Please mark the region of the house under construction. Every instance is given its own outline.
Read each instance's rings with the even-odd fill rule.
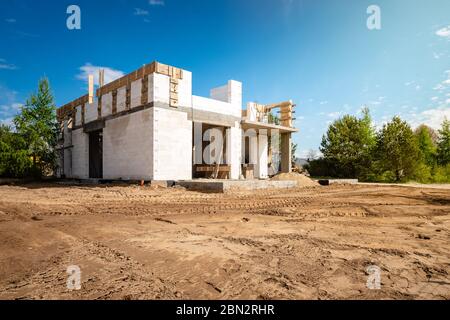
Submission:
[[[106,85],[101,82],[94,95],[93,78],[89,78],[89,93],[59,108],[57,114],[61,127],[61,136],[59,150],[59,176],[80,179],[135,180],[189,180],[197,178],[254,179],[264,179],[268,177],[272,158],[269,142],[271,133],[276,130],[280,135],[279,159],[281,172],[291,172],[291,134],[297,131],[293,126],[293,105],[291,101],[268,105],[249,102],[245,111],[242,107],[242,83],[230,79],[226,85],[211,90],[209,98],[192,95],[192,72],[154,62]],[[225,136],[225,142],[215,154],[220,156],[220,160],[212,163],[203,157],[209,143],[207,135],[208,128],[218,128]],[[246,142],[246,131],[254,132],[257,143],[252,153]],[[270,121],[273,109],[278,111],[276,124]]]

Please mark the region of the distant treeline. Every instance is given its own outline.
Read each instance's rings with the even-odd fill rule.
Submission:
[[[306,167],[311,176],[333,177],[340,178],[357,178],[361,181],[380,182],[398,182],[415,181],[425,183],[443,183],[450,182],[450,122],[446,118],[437,132],[426,125],[421,125],[414,132],[409,124],[397,116],[377,131],[373,125],[369,110],[365,107],[361,119],[350,115],[346,115],[332,123],[323,137],[320,150],[324,156],[317,159],[308,159],[309,163]]]

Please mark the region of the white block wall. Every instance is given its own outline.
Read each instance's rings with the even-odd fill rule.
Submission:
[[[263,129],[260,129],[258,133],[258,161],[255,172],[257,178],[264,179],[268,177],[268,141],[267,130]]]
[[[83,132],[83,129],[72,130],[72,142],[73,146],[72,151],[72,178],[85,179],[89,178],[89,152],[88,154],[89,146],[89,136]]]
[[[104,179],[144,180],[153,180],[153,109],[149,109],[119,117],[112,120],[106,121],[106,126],[103,130],[103,175]]]
[[[229,115],[237,117],[242,117],[242,112],[240,106],[239,108],[229,103],[221,101],[203,97],[193,95],[192,98],[193,108],[199,110],[220,113],[225,115]]]
[[[112,114],[112,93],[110,92],[108,93],[103,95],[102,98],[102,105],[101,116],[104,117],[105,117]]]
[[[76,120],[75,125],[78,126],[82,124],[82,108],[81,106],[77,106],[76,108],[75,106],[76,117],[75,115]]]
[[[92,104],[85,104],[85,123],[88,123],[94,121],[98,119],[98,102],[95,98]]]
[[[178,93],[178,98],[179,98],[178,102],[179,106],[188,107],[192,107],[192,73],[188,71],[183,70],[183,79],[179,80]]]
[[[120,88],[117,91],[117,112],[125,111],[126,109],[126,88],[125,86]]]
[[[187,180],[192,179],[192,121],[187,120],[187,113],[174,110],[154,107],[154,144],[153,148],[154,156],[154,180]]]
[[[242,158],[241,151],[242,133],[239,122],[236,122],[234,127],[228,128],[226,137],[227,141],[226,140],[227,152],[227,164],[231,165],[230,178],[233,179],[239,179],[241,172],[241,160]]]
[[[160,102],[168,104],[170,103],[170,77],[160,74],[154,73],[149,76],[149,102]]]
[[[130,108],[134,108],[141,105],[142,85],[142,80],[140,79],[137,80],[132,82],[131,85],[131,97]]]
[[[218,100],[229,103],[235,107],[235,108],[239,108],[239,112],[242,107],[242,83],[234,80],[229,80],[227,84],[223,86],[211,89],[210,92],[210,97],[213,99]]]

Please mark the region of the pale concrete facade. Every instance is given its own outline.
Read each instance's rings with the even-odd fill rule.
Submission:
[[[242,121],[256,121],[251,107],[245,116],[242,110],[242,83],[230,79],[226,85],[211,90],[209,98],[192,95],[192,72],[155,63],[142,68],[97,90],[97,97],[89,104],[86,95],[62,107],[58,113],[63,129],[60,157],[60,176],[79,179],[98,178],[114,180],[190,180],[196,175],[197,165],[209,170],[202,160],[205,143],[212,142],[204,132],[206,126],[211,127],[217,126],[223,132],[224,140],[220,163],[207,163],[211,167],[223,165],[230,179],[241,179],[246,149]],[[268,178],[268,131],[277,129],[273,125],[267,129],[265,124],[259,123],[263,128],[254,128],[257,145],[251,147],[251,159],[255,165],[255,178]],[[284,148],[289,147],[285,141],[290,141],[290,135],[296,129],[279,127],[285,131]],[[289,171],[289,165],[286,160],[283,169]],[[196,136],[200,133],[201,141],[194,141]]]

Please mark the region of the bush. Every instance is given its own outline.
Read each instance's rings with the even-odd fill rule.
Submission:
[[[439,166],[435,168],[433,173],[432,180],[431,182],[436,183],[450,183],[450,164],[445,165],[447,166]]]

